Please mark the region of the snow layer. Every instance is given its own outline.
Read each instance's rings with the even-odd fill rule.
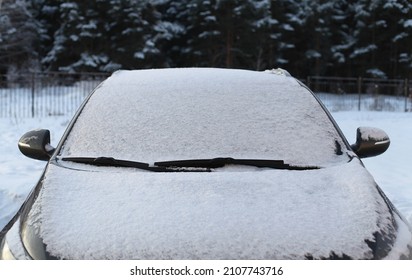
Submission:
[[[381,129],[373,127],[360,127],[359,129],[362,136],[362,140],[366,141],[370,140],[381,141],[388,140],[388,136],[385,131],[384,131]]]
[[[344,151],[345,146],[327,117],[311,94],[293,78],[262,72],[220,69],[189,69],[142,70],[136,71],[119,71],[107,80],[93,95],[74,126],[62,152],[61,156],[85,156],[96,157],[103,156],[147,162],[170,160],[223,157],[270,159],[279,159],[291,164],[302,165],[318,165],[322,166],[348,159],[337,156],[335,151],[338,144]]]
[[[48,251],[58,257],[69,259],[240,259],[304,258],[308,253],[314,257],[327,257],[333,252],[339,255],[345,254],[355,258],[371,257],[371,252],[364,240],[373,240],[372,234],[379,229],[377,223],[384,232],[390,218],[385,204],[376,191],[372,177],[363,169],[358,161],[320,170],[302,171],[260,170],[252,169],[233,172],[191,173],[155,173],[122,168],[103,168],[105,172],[86,172],[50,165],[45,183],[31,213],[31,219],[41,223],[40,235],[47,245]]]

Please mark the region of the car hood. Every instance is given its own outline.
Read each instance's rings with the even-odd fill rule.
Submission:
[[[42,186],[25,222],[35,229],[37,235],[41,237],[50,255],[66,259],[267,259],[350,258],[361,259],[374,257],[373,244],[376,240],[392,244],[394,240],[385,240],[394,235],[396,224],[387,203],[380,193],[373,179],[358,159],[346,164],[317,170],[295,171],[264,169],[230,169],[208,173],[154,173],[125,168],[99,168],[100,171],[81,171],[50,164],[46,172]]]

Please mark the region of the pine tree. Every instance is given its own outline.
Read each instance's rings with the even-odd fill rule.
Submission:
[[[216,43],[221,33],[219,29],[219,23],[217,20],[215,12],[215,1],[207,1],[197,0],[191,1],[190,10],[190,17],[187,23],[187,31],[184,40],[186,47],[184,50],[183,60],[188,62],[185,63],[188,67],[190,62],[195,66],[204,66],[215,67],[219,66],[219,48]]]
[[[259,70],[276,67],[287,68],[294,76],[320,75],[389,77],[399,77],[410,76],[412,65],[412,3],[408,0],[361,0],[357,1],[339,0],[334,1],[320,0],[184,0],[180,1],[164,0],[98,0],[94,1],[66,0],[3,0],[0,17],[0,72],[5,73],[11,66],[23,69],[30,69],[26,66],[39,58],[44,70],[77,72],[88,71],[111,72],[121,68],[126,69],[161,67],[199,66],[245,68]]]
[[[6,74],[9,70],[15,73],[20,71],[37,70],[37,63],[36,65],[37,54],[35,50],[35,46],[37,42],[39,27],[28,8],[28,1],[21,0],[15,1],[7,0],[9,1],[3,1],[0,9],[0,74]]]
[[[307,51],[312,47],[307,44],[312,44],[314,36],[314,26],[309,27],[308,24],[313,16],[312,6],[310,5],[311,1],[288,0],[290,1],[283,0],[272,2],[272,12],[274,19],[278,21],[278,23],[273,31],[274,32],[272,36],[276,36],[277,43],[276,50],[276,61],[280,67],[286,68],[293,76],[304,77],[310,73],[310,67],[307,63],[307,56],[311,55],[311,57],[315,58],[315,54]]]
[[[147,5],[145,1],[107,0],[85,1],[76,0],[69,2],[63,0],[53,1],[46,0],[50,19],[58,20],[56,25],[48,25],[48,32],[51,43],[46,40],[46,45],[51,45],[42,62],[48,69],[72,72],[95,71],[111,72],[121,68],[130,68],[147,67],[148,55],[155,52],[150,43],[149,39],[152,27],[151,7]]]
[[[354,18],[353,7],[347,0],[338,0],[333,2],[333,8],[331,12],[331,17],[330,28],[331,32],[329,48],[330,48],[330,61],[328,65],[328,71],[323,75],[338,76],[352,76],[355,74],[350,66],[350,60],[349,56],[355,42],[353,26]]]
[[[399,72],[408,73],[412,68],[412,52],[411,48],[412,44],[412,2],[407,0],[394,0],[390,1],[382,1],[380,7],[376,11],[379,16],[378,22],[376,23],[379,35],[379,41],[378,46],[379,54],[379,65],[389,77],[402,77]],[[388,59],[381,59],[386,57]]]
[[[168,0],[158,1],[152,5],[155,11],[154,15],[156,20],[153,26],[152,34],[149,35],[149,41],[153,50],[155,66],[160,67],[171,67],[182,66],[181,59],[182,53],[184,53],[186,47],[185,42],[185,36],[187,32],[186,27],[190,19],[187,18],[189,14],[188,10],[190,10],[190,0],[177,1]]]
[[[398,77],[401,73],[407,73],[411,66],[411,57],[410,44],[412,43],[411,34],[412,26],[408,20],[411,18],[412,10],[412,4],[406,0],[363,0],[355,5],[355,12],[356,28],[354,33],[356,41],[352,52],[350,56],[354,68],[358,69],[358,75],[366,75],[379,78]]]
[[[136,0],[110,0],[106,10],[108,14],[109,21],[105,24],[105,31],[107,35],[105,39],[109,42],[106,46],[105,52],[109,58],[109,62],[100,70],[107,71],[112,71],[120,68],[125,69],[146,68],[156,66],[155,57],[160,52],[154,45],[152,40],[153,28],[156,19],[153,13],[153,7],[149,5],[144,1]]]
[[[270,40],[270,33],[272,22],[270,15],[270,6],[268,0],[252,1],[251,0],[245,1],[218,0],[212,3],[214,8],[212,15],[216,18],[217,25],[212,29],[215,35],[215,41],[211,42],[213,47],[216,51],[214,60],[217,66],[221,67],[250,68],[262,68],[267,64],[272,64],[262,58],[263,53],[269,53],[269,45],[267,41]]]

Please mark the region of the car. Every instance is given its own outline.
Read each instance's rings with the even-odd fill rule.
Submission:
[[[412,235],[410,225],[389,200],[362,163],[361,158],[376,156],[386,151],[391,143],[388,135],[378,128],[360,127],[353,145],[349,143],[328,111],[315,94],[300,81],[282,69],[261,71],[208,68],[168,68],[170,69],[125,70],[117,71],[104,81],[85,99],[56,147],[51,146],[49,129],[40,129],[27,132],[19,139],[18,147],[25,156],[47,162],[44,172],[17,214],[0,233],[0,259],[224,259],[412,259]]]

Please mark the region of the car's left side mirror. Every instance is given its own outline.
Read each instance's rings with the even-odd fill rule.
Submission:
[[[368,127],[358,127],[357,132],[356,143],[351,146],[354,152],[361,158],[371,157],[379,155],[385,152],[388,148],[390,144],[390,140],[388,135],[382,130],[378,128]]]
[[[34,159],[46,161],[49,160],[55,149],[50,145],[50,131],[45,129],[41,129],[37,130],[33,130],[26,133],[21,137],[18,143],[19,150],[26,156]]]

